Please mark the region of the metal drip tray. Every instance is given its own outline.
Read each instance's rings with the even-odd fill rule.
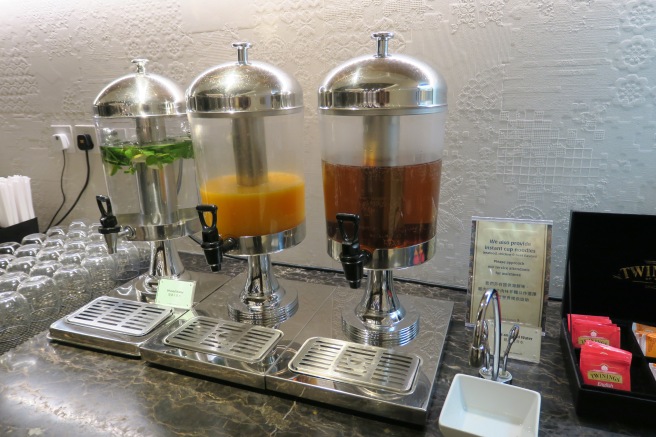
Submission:
[[[443,351],[443,347],[453,311],[453,303],[427,298],[403,295],[405,308],[414,308],[421,325],[415,338],[407,344],[390,347],[351,342],[341,325],[345,307],[354,310],[362,298],[351,289],[338,287],[326,300],[290,346],[282,354],[275,366],[266,374],[266,389],[302,399],[327,404],[392,420],[412,423],[421,425],[426,423],[433,388]]]
[[[171,346],[207,353],[214,354],[251,363],[262,360],[277,344],[283,335],[282,331],[270,328],[199,316],[188,321],[164,339],[164,343]]]
[[[276,373],[278,368],[277,362],[283,352],[292,344],[299,333],[309,322],[335,288],[330,286],[278,279],[279,284],[286,292],[286,296],[297,296],[296,313],[273,326],[265,326],[260,323],[242,323],[231,318],[230,306],[236,302],[244,288],[247,274],[241,273],[173,323],[160,331],[140,346],[141,358],[150,363],[264,390],[266,374],[270,371]],[[288,373],[287,361],[280,368]]]
[[[312,376],[343,382],[351,383],[374,389],[380,389],[398,393],[407,393],[411,391],[421,360],[415,356],[405,354],[383,348],[358,344],[329,338],[315,337],[307,340],[299,351],[289,363],[290,370]]]
[[[146,303],[102,296],[98,298],[66,317],[67,322],[77,325],[101,329],[113,332],[135,336],[143,336],[150,332],[173,313],[172,308]]]

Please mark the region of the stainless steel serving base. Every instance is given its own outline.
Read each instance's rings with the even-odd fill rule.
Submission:
[[[420,362],[410,390],[401,392],[394,387],[380,388],[373,388],[371,383],[358,383],[315,376],[290,370],[290,364],[306,340],[316,337],[332,338],[338,340],[347,340],[342,327],[342,309],[355,307],[361,299],[360,293],[340,287],[327,299],[312,319],[267,373],[266,378],[266,386],[268,390],[364,413],[415,424],[426,424],[432,390],[440,363],[453,309],[453,303],[420,297],[404,296],[405,300],[419,313],[419,332],[413,341],[406,345],[389,348],[388,351],[406,356],[416,356]],[[352,365],[358,366],[362,359],[356,357],[348,362]]]
[[[268,327],[281,331],[283,335],[272,349],[257,361],[237,359],[229,354],[220,354],[213,351],[208,352],[206,346],[189,344],[181,348],[181,342],[175,341],[173,334],[185,324],[199,319],[217,326],[231,321],[229,311],[229,303],[234,301],[244,288],[246,274],[242,273],[223,286],[206,299],[164,329],[159,331],[140,346],[142,359],[151,363],[192,373],[260,389],[265,389],[265,375],[269,372],[278,372],[278,359],[290,344],[297,344],[295,339],[311,320],[327,298],[332,295],[336,287],[278,279],[282,288],[298,295],[298,308],[295,314],[281,323]]]
[[[407,296],[398,296],[398,300],[403,306],[406,313],[404,318],[395,324],[393,328],[389,326],[377,326],[374,328],[368,326],[361,319],[357,317],[353,308],[347,307],[342,315],[342,325],[346,338],[357,343],[362,343],[385,347],[401,346],[410,343],[416,336],[420,329],[419,325],[420,319],[418,312],[409,301]]]
[[[98,327],[87,326],[69,322],[67,316],[56,321],[49,328],[48,339],[108,352],[137,357],[141,356],[140,345],[147,340],[172,324],[187,311],[180,309],[173,308],[170,315],[151,331],[144,335],[132,335]],[[195,272],[189,272],[189,280],[197,281],[194,299],[195,306],[201,302],[230,279],[226,275]],[[134,302],[146,302],[146,296],[142,293],[144,277],[143,275],[111,291],[107,296],[111,298],[118,298]]]

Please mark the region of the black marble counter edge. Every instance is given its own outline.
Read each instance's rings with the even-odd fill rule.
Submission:
[[[438,424],[439,415],[451,382],[457,373],[476,374],[476,370],[468,366],[468,350],[471,334],[465,327],[466,292],[415,283],[397,281],[397,293],[453,301],[455,306],[442,361],[433,392],[428,420],[424,427],[412,427],[325,406],[258,391],[150,365],[138,360],[49,342],[44,331],[0,356],[0,435],[72,435],[156,435],[282,435],[440,435]],[[509,367],[515,378],[515,384],[541,393],[540,435],[608,436],[613,435],[656,435],[656,426],[649,424],[639,428],[607,418],[581,418],[575,414],[569,385],[563,365],[564,359],[559,342],[560,306],[559,301],[548,301],[546,335],[543,339],[540,365],[510,360]],[[297,281],[346,286],[345,280],[339,272],[277,265],[274,270],[279,277]],[[189,270],[208,271],[203,256],[181,253],[182,260]],[[225,258],[222,274],[234,276],[244,271],[247,265],[240,260]]]

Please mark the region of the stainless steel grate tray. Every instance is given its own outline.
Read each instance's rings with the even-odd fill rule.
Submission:
[[[251,363],[260,361],[274,348],[283,335],[282,331],[265,327],[240,323],[207,317],[199,316],[188,321],[165,338],[164,343],[168,345],[184,349],[213,354],[242,361]]]
[[[67,322],[77,325],[102,329],[108,331],[136,336],[143,336],[150,332],[174,312],[171,308],[160,306],[153,304],[132,301],[116,298],[100,297],[66,317]]]
[[[329,338],[314,337],[307,340],[289,363],[289,369],[294,372],[337,381],[350,383],[374,389],[381,389],[398,393],[406,393],[410,392],[421,361],[417,356],[403,354],[383,348],[358,344]]]

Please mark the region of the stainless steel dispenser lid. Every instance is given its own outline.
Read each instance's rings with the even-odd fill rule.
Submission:
[[[440,74],[426,64],[413,58],[398,54],[391,55],[388,50],[388,42],[395,35],[391,32],[378,32],[372,34],[372,38],[377,40],[377,53],[352,59],[334,69],[329,73],[318,91],[319,108],[322,113],[345,115],[365,115],[361,112],[366,111],[368,115],[400,115],[439,112],[447,109],[446,84]]]
[[[179,115],[185,114],[185,105],[183,93],[177,85],[168,79],[158,75],[146,73],[145,64],[149,61],[146,59],[135,59],[131,62],[137,65],[137,72],[117,79],[109,84],[98,94],[93,104],[94,117],[141,117]]]
[[[302,90],[298,83],[294,78],[278,68],[262,62],[248,60],[248,50],[252,45],[247,42],[238,42],[231,45],[237,49],[237,62],[226,63],[212,68],[204,72],[193,81],[186,93],[188,113],[193,116],[204,117],[232,117],[256,113],[260,115],[273,115],[300,111],[303,107]]]

